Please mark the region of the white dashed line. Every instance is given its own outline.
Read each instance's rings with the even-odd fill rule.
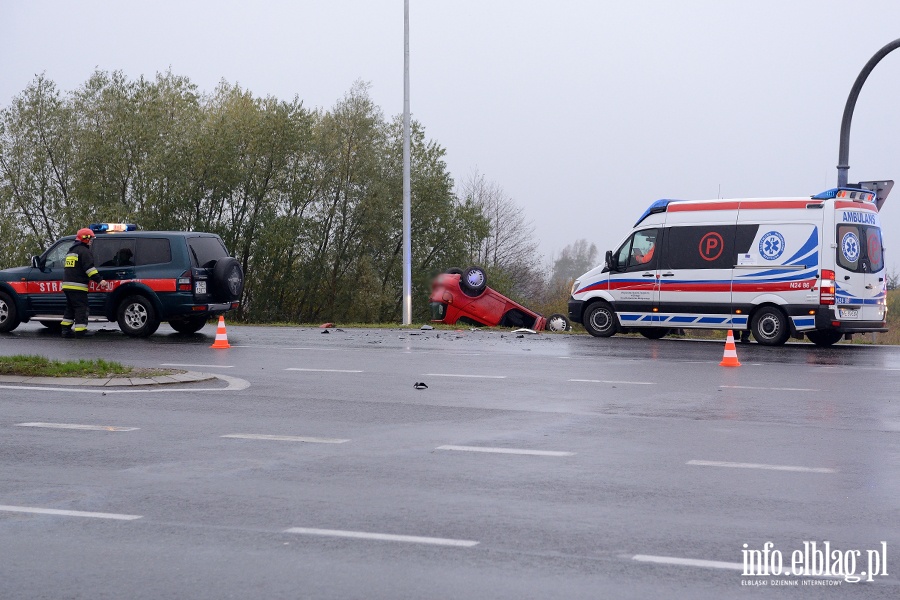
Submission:
[[[461,374],[430,373],[427,373],[423,376],[440,377],[448,377],[471,378],[478,378],[501,379],[505,379],[507,376],[491,375],[483,375]]]
[[[737,389],[757,390],[780,391],[791,391],[814,392],[822,391],[820,389],[802,388],[794,388],[772,387],[739,386],[721,385],[720,388]]]
[[[352,531],[306,528],[295,527],[285,530],[286,533],[332,537],[336,537],[371,540],[413,543],[461,547],[471,547],[477,545],[478,541],[414,536]]]
[[[738,570],[743,571],[744,567],[742,563],[735,563],[716,561],[673,557],[665,556],[641,555],[633,555],[631,559],[640,562],[645,562],[674,565],[721,569]]]
[[[502,448],[490,447],[468,446],[444,445],[436,448],[436,450],[446,450],[489,453],[514,454],[525,455],[548,456],[572,456],[576,453],[571,452],[557,451],[548,451],[521,449]]]
[[[346,373],[363,373],[363,370],[351,370],[329,369],[298,368],[287,368],[284,370],[291,371],[316,372]]]
[[[63,516],[84,517],[117,520],[132,520],[141,519],[143,516],[122,514],[108,513],[90,512],[67,510],[50,509],[29,507],[0,505],[0,511],[7,512],[12,512]]]
[[[687,465],[719,467],[769,470],[795,472],[818,473],[837,473],[835,469],[820,467],[809,467],[785,465],[777,465],[750,463],[745,463],[699,460],[691,460],[686,463]]]
[[[287,441],[313,443],[334,444],[344,443],[350,441],[349,439],[318,438],[314,437],[293,436],[279,435],[257,434],[229,434],[220,436],[224,438],[279,441]]]
[[[234,366],[224,365],[198,364],[189,364],[167,363],[160,363],[161,366],[183,367],[202,368],[224,368],[222,369],[234,368]]]
[[[135,431],[139,429],[135,427],[124,427],[97,425],[89,425],[39,422],[19,423],[15,426],[22,427],[47,428],[54,429],[63,429],[93,431],[112,431],[116,432]]]
[[[624,381],[612,380],[602,380],[580,379],[569,379],[569,382],[601,383],[612,384],[620,384],[643,385],[655,385],[655,382]]]

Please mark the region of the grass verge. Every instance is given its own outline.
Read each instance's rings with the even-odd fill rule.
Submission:
[[[0,356],[0,375],[12,375],[42,377],[128,377],[137,376],[144,377],[164,375],[169,375],[178,372],[174,370],[137,368],[102,359],[65,361],[52,360],[38,355],[14,355],[12,356]]]

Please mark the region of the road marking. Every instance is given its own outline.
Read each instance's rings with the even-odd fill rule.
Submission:
[[[655,382],[624,381],[610,380],[601,380],[579,379],[570,379],[569,382],[578,382],[597,383],[620,384],[647,385],[655,385]]]
[[[324,369],[302,368],[287,368],[284,370],[291,371],[318,372],[346,373],[362,373],[365,371],[359,370],[352,370],[330,369]]]
[[[777,465],[750,463],[745,463],[699,460],[690,460],[685,464],[697,466],[704,466],[737,468],[771,470],[797,472],[820,473],[837,473],[835,469],[819,467],[810,467],[783,465]]]
[[[739,386],[721,385],[720,388],[737,389],[759,390],[782,391],[796,391],[813,392],[817,392],[821,391],[820,389],[802,388],[794,388],[772,387],[763,387],[743,386]]]
[[[665,556],[641,555],[633,555],[631,559],[640,562],[645,562],[706,568],[725,569],[738,570],[743,571],[744,567],[742,563],[735,563],[716,561],[673,557]]]
[[[119,520],[134,520],[143,518],[143,516],[111,513],[87,512],[81,511],[50,509],[29,507],[0,505],[0,511],[36,514],[83,517],[106,519]]]
[[[491,375],[483,375],[461,374],[430,373],[427,373],[423,376],[440,377],[449,377],[472,378],[482,378],[499,379],[503,379],[507,376]]]
[[[257,434],[228,434],[220,436],[224,438],[262,440],[283,441],[291,441],[311,443],[316,443],[335,444],[344,443],[350,441],[349,439],[321,438],[296,436]]]
[[[320,536],[375,540],[450,546],[461,547],[471,547],[477,545],[478,541],[427,537],[351,531],[322,529],[296,527],[287,529],[284,533],[289,533]]]
[[[557,451],[548,451],[521,449],[502,448],[490,447],[468,446],[444,445],[436,448],[436,450],[447,450],[492,453],[529,455],[546,456],[572,456],[576,453],[571,452]]]
[[[40,428],[63,429],[82,430],[91,431],[113,431],[119,432],[139,430],[135,427],[120,427],[114,426],[92,425],[69,424],[61,423],[31,422],[29,423],[22,423],[15,425],[21,427],[31,427]]]
[[[201,364],[189,364],[167,363],[161,363],[161,366],[186,367],[212,368],[225,368],[223,369],[231,368],[235,368],[232,366],[221,365]]]

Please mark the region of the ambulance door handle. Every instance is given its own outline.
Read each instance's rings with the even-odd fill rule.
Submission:
[[[673,277],[675,274],[671,272],[667,273],[663,273],[662,276],[665,277]]]
[[[844,278],[845,280],[849,280],[850,278],[850,276],[845,275]]]
[[[654,277],[654,273],[650,272],[647,272],[642,275],[642,277]]]
[[[867,289],[872,289],[874,288],[873,284],[869,284],[864,287]]]

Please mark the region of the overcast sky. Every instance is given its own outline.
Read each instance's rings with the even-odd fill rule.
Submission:
[[[531,1],[527,0],[411,0],[411,112],[447,151],[447,166],[458,183],[477,170],[516,201],[535,225],[542,253],[548,258],[581,237],[597,244],[601,251],[615,247],[650,202],[660,198],[804,196],[835,186],[840,120],[850,88],[862,67],[882,46],[900,37],[900,3],[896,0],[734,0]],[[42,71],[65,92],[81,86],[96,68],[149,78],[169,68],[210,92],[221,78],[241,85],[258,96],[299,97],[307,107],[331,108],[358,79],[371,82],[371,96],[388,117],[403,111],[403,0],[152,0],[0,0],[0,106],[5,106]],[[850,148],[850,181],[900,178],[900,49],[880,62],[864,87],[854,115]],[[889,269],[898,271],[900,254],[900,183],[882,212]]]

